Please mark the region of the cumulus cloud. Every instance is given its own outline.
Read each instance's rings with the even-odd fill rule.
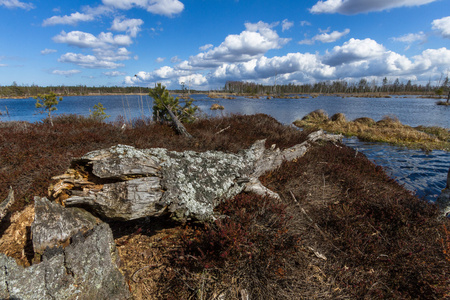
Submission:
[[[197,55],[190,58],[190,64],[195,67],[211,67],[218,66],[224,63],[248,61],[260,57],[269,50],[274,49],[279,49],[290,41],[290,39],[284,38],[280,38],[276,32],[272,28],[278,24],[268,24],[261,21],[257,23],[245,23],[246,30],[237,35],[235,34],[227,36],[224,41],[218,46],[205,52],[200,53]]]
[[[341,46],[336,46],[332,49],[331,53],[326,54],[323,61],[327,64],[331,66],[335,66],[343,64],[350,63],[373,58],[381,56],[386,50],[383,45],[379,44],[375,41],[369,38],[362,40],[352,38]]]
[[[95,19],[94,15],[86,14],[77,12],[75,13],[70,14],[72,15],[58,16],[54,16],[44,20],[42,25],[45,26],[59,25],[63,24],[66,25],[76,25],[80,22],[82,22],[91,21]]]
[[[282,22],[282,32],[286,31],[287,30],[288,30],[294,26],[294,22],[288,21],[288,19],[284,19]]]
[[[161,63],[165,61],[165,58],[161,57],[159,57],[155,60],[157,63]]]
[[[318,1],[310,10],[311,13],[319,14],[322,13],[338,13],[346,15],[351,15],[376,11],[381,11],[399,7],[419,6],[433,2],[438,0],[379,0],[375,1],[371,0],[327,0],[323,1]]]
[[[97,37],[92,34],[80,31],[72,31],[67,33],[63,31],[58,35],[52,38],[54,42],[61,43],[65,43],[71,46],[75,46],[81,48],[105,48],[111,46],[129,46],[132,42],[131,38],[126,35],[114,35],[109,32],[105,33],[105,32],[100,33]]]
[[[211,44],[206,44],[206,45],[199,47],[200,52],[201,51],[205,51],[213,47],[213,45]]]
[[[102,60],[93,55],[86,55],[73,53],[69,52],[61,56],[57,61],[64,63],[70,63],[86,68],[99,69],[97,68],[113,69],[124,66],[124,64],[114,62],[106,59]]]
[[[51,74],[60,75],[67,77],[73,76],[75,74],[81,73],[81,71],[79,70],[75,70],[76,69],[72,70],[53,70]]]
[[[143,20],[139,19],[125,19],[118,17],[116,17],[113,21],[113,23],[110,29],[110,30],[122,32],[126,32],[128,34],[132,37],[136,37],[139,32],[141,31],[141,27],[144,23]]]
[[[116,50],[110,49],[105,49],[99,48],[93,49],[93,51],[96,57],[106,61],[118,61],[129,60],[131,52],[129,52],[126,48],[122,47]]]
[[[168,66],[164,66],[155,70],[152,72],[146,72],[142,71],[138,72],[135,76],[125,76],[125,83],[127,84],[134,85],[140,83],[147,83],[147,84],[159,82],[164,82],[177,81],[179,77],[188,76],[194,76],[189,71],[173,68]]]
[[[119,9],[128,10],[136,7],[139,8],[145,9],[149,12],[155,14],[164,15],[169,17],[180,13],[184,10],[184,4],[177,0],[102,0],[103,4],[112,7]]]
[[[434,20],[432,23],[432,28],[438,32],[442,37],[450,39],[450,16]]]
[[[54,49],[49,49],[47,48],[43,50],[40,52],[42,55],[47,55],[52,53],[56,53],[58,51]]]
[[[0,0],[0,6],[4,6],[7,8],[11,9],[18,8],[28,10],[33,9],[36,7],[31,3],[27,3],[16,0]]]
[[[299,42],[299,44],[306,44],[311,45],[315,43],[316,42],[327,43],[331,43],[336,41],[348,34],[350,31],[350,29],[346,29],[342,32],[336,31],[334,31],[330,33],[324,32],[321,34],[317,35],[310,39],[306,39]]]

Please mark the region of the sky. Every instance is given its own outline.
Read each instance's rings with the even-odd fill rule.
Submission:
[[[110,0],[50,1],[40,0],[0,0],[0,85],[41,85],[134,86],[151,87],[160,82],[174,90],[183,86],[201,90],[222,89],[227,81],[244,81],[265,84],[300,84],[339,80],[357,82],[363,78],[379,86],[385,76],[391,82],[398,78],[403,82],[438,85],[450,72],[450,0],[305,0]]]

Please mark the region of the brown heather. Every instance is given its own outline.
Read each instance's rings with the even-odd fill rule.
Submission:
[[[261,177],[263,184],[281,195],[279,201],[243,193],[225,202],[216,209],[218,217],[214,222],[203,224],[192,221],[184,224],[176,223],[167,218],[149,218],[128,222],[110,222],[121,259],[121,267],[135,299],[224,299],[283,299],[444,299],[450,297],[450,221],[441,217],[436,207],[414,196],[386,175],[382,168],[374,165],[363,155],[341,144],[319,143],[297,161],[283,164],[280,168]],[[218,150],[235,152],[248,147],[258,139],[267,139],[266,146],[275,145],[285,148],[304,141],[307,133],[282,125],[267,115],[239,116],[200,120],[186,127],[195,139],[187,139],[177,135],[170,126],[153,124],[147,120],[135,120],[132,128],[121,130],[122,122],[104,124],[77,116],[68,115],[55,118],[53,127],[46,123],[0,123],[0,198],[4,199],[11,184],[19,201],[13,209],[19,213],[31,202],[34,195],[45,196],[52,176],[62,174],[69,165],[71,158],[80,156],[89,151],[110,146],[118,143],[132,145],[139,148],[166,147],[171,150]],[[5,249],[0,247],[1,252],[7,252],[24,265],[30,264],[20,256],[21,249]],[[2,242],[13,220],[2,222],[0,245],[9,245]],[[29,240],[20,246],[29,252]],[[345,118],[336,115],[335,121],[345,122]]]

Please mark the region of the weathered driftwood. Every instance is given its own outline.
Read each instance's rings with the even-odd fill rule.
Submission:
[[[42,253],[42,262],[26,268],[17,265],[14,259],[0,253],[0,299],[130,299],[130,293],[123,276],[118,267],[119,258],[111,230],[106,222],[95,226],[94,218],[86,212],[82,213],[80,208],[75,210],[58,207],[56,203],[51,203],[45,199],[35,199],[36,206],[35,221],[33,232],[33,243],[39,251],[44,245],[51,246]],[[66,238],[69,244],[64,247],[59,246]],[[86,223],[93,227],[89,230],[84,231]],[[47,218],[48,226],[46,227],[44,218]],[[41,236],[48,236],[48,239],[42,239]],[[88,220],[81,220],[86,216]],[[40,241],[35,241],[36,237]]]
[[[213,209],[224,200],[232,197],[245,190],[276,197],[278,196],[263,186],[258,179],[263,173],[277,168],[285,161],[292,161],[304,155],[316,140],[338,141],[341,137],[318,131],[309,135],[307,141],[282,151],[273,146],[269,149],[265,149],[265,140],[258,141],[251,147],[236,154],[213,151],[198,153],[193,151],[177,152],[159,148],[139,150],[129,146],[119,145],[106,149],[91,152],[80,158],[73,161],[71,169],[65,174],[57,177],[58,181],[51,191],[52,198],[57,198],[67,206],[79,206],[88,207],[98,215],[113,219],[127,220],[150,216],[156,216],[168,211],[180,219],[191,217],[206,219],[213,215]]]
[[[15,201],[14,192],[11,186],[10,189],[10,190],[6,199],[0,203],[0,221],[5,217],[8,211],[8,210],[14,202]]]

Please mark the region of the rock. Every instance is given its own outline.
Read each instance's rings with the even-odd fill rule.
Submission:
[[[309,135],[307,141],[283,151],[274,148],[266,149],[264,140],[258,141],[250,148],[235,154],[216,151],[208,151],[200,153],[192,151],[176,152],[161,148],[143,149],[136,149],[130,146],[120,145],[92,152],[72,162],[72,167],[63,175],[56,177],[60,181],[54,185],[51,194],[57,198],[67,206],[80,206],[87,207],[101,217],[120,220],[130,220],[150,216],[157,216],[163,213],[170,213],[177,218],[184,219],[192,217],[202,220],[211,218],[215,207],[224,200],[231,198],[245,190],[268,194],[275,197],[275,193],[269,191],[259,183],[258,178],[267,171],[277,168],[285,161],[291,161],[304,155],[314,142],[319,140],[336,141],[342,137],[325,134],[321,130]]]
[[[59,204],[50,201],[45,198],[35,197],[34,201],[35,207],[35,217],[31,227],[33,247],[35,253],[43,254],[45,249],[61,246],[69,244],[71,237],[80,231],[85,232],[94,228],[100,221],[86,211],[80,208],[65,208]]]
[[[118,257],[111,230],[105,222],[96,226],[85,234],[79,233],[73,237],[73,242],[65,248],[53,248],[44,252],[43,259],[41,263],[25,268],[17,265],[15,260],[0,253],[0,299],[127,299],[131,297],[123,276],[117,267]]]
[[[447,179],[446,188],[442,190],[441,195],[437,198],[436,203],[440,208],[445,216],[450,216],[450,168],[448,174]]]
[[[7,215],[8,211],[8,210],[15,201],[14,192],[12,188],[11,187],[7,197],[7,198],[0,203],[0,221]]]

